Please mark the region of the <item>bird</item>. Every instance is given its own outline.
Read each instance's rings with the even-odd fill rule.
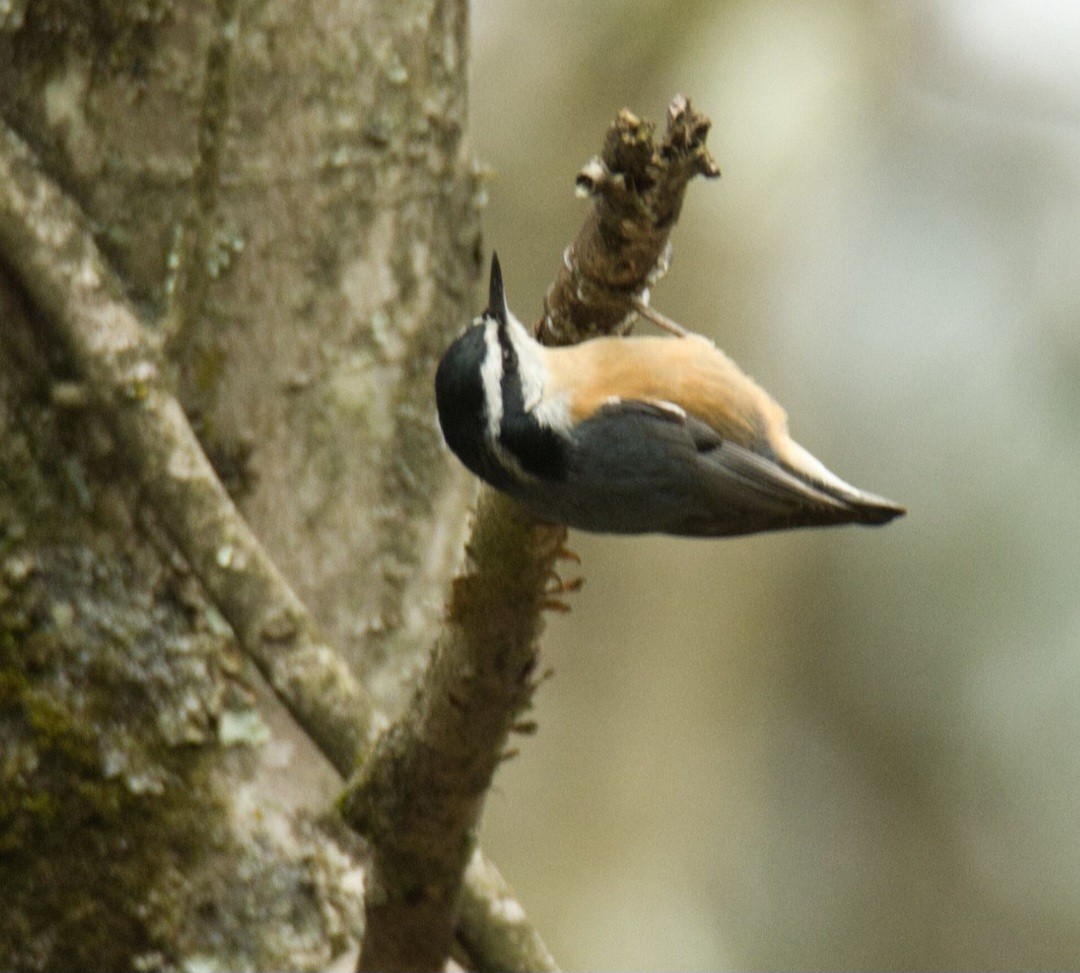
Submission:
[[[796,528],[847,524],[882,525],[905,513],[905,507],[847,484],[789,436],[787,415],[777,402],[707,338],[673,326],[679,336],[599,337],[566,347],[541,346],[508,308],[498,256],[492,256],[487,309],[446,349],[435,374],[437,416],[447,446],[475,476],[526,505],[539,521],[595,533],[622,535],[663,534],[684,537],[725,537]]]

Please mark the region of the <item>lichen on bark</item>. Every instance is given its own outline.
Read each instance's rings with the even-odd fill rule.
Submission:
[[[269,805],[245,800],[263,743],[223,740],[223,727],[253,710],[249,672],[239,648],[140,497],[95,409],[72,393],[50,396],[50,368],[66,369],[46,350],[4,277],[0,282],[0,307],[6,326],[0,346],[0,438],[6,461],[0,468],[0,887],[5,888],[5,907],[0,917],[0,967],[16,969],[181,969],[206,956],[225,968],[321,968],[362,931],[362,886],[347,874],[360,866],[362,850],[354,837],[297,815],[285,820]]]

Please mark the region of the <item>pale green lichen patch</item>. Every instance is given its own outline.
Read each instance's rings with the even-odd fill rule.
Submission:
[[[67,147],[67,155],[76,162],[96,156],[95,137],[86,119],[85,104],[90,68],[88,63],[73,57],[57,72],[49,80],[44,87],[43,102],[46,123],[58,132],[62,141]]]
[[[258,712],[253,709],[238,710],[228,709],[222,713],[218,723],[218,739],[223,746],[257,746],[270,741],[270,730]]]
[[[6,32],[19,30],[23,25],[29,0],[0,0],[0,31]]]
[[[358,849],[306,822],[284,831],[269,828],[257,802],[244,829],[237,826],[234,796],[249,779],[253,753],[262,738],[256,718],[231,718],[252,708],[239,649],[185,561],[170,545],[146,494],[94,429],[103,420],[94,408],[58,409],[41,392],[52,384],[33,344],[37,334],[12,311],[0,333],[0,568],[0,890],[0,969],[176,969],[210,956],[225,969],[322,969],[361,923],[357,884],[344,866],[323,863],[327,842],[339,844],[352,869],[362,861]],[[226,573],[239,572],[250,549],[224,532],[221,546],[232,547]],[[63,472],[73,461],[80,467],[78,484]],[[221,739],[245,740],[249,746],[222,747]]]
[[[64,413],[17,394],[19,384],[35,385],[33,357],[15,367],[0,341],[0,441],[6,461],[0,465],[0,888],[4,888],[4,908],[0,912],[0,969],[130,968],[133,957],[153,950],[157,932],[182,920],[171,899],[148,905],[147,893],[181,861],[196,866],[220,812],[206,773],[225,684],[218,660],[230,653],[229,640],[201,625],[197,599],[185,594],[185,576],[149,546],[122,532],[131,522],[116,515],[117,470],[104,462],[92,414]],[[16,333],[18,317],[11,317],[6,338]],[[78,463],[77,483],[68,473]]]

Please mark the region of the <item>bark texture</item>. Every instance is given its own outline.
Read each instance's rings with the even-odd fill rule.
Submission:
[[[431,637],[462,535],[453,528],[471,487],[442,450],[428,391],[436,355],[471,313],[479,256],[478,188],[465,138],[467,22],[464,2],[371,3],[175,2],[71,4],[57,0],[28,7],[19,29],[0,34],[0,110],[97,224],[101,244],[137,305],[162,322],[184,405],[223,479],[298,594],[390,708]]]
[[[0,288],[3,313],[0,423],[3,590],[0,726],[4,792],[0,885],[14,891],[0,929],[0,965],[13,968],[185,968],[209,962],[224,968],[317,968],[361,938],[364,847],[350,833],[303,812],[302,790],[327,799],[334,781],[288,724],[256,707],[257,676],[242,658],[219,606],[248,648],[261,641],[270,680],[291,706],[307,697],[282,667],[297,637],[326,674],[330,639],[351,647],[354,662],[391,708],[431,629],[456,547],[466,480],[452,475],[426,401],[436,353],[471,309],[478,248],[476,188],[464,139],[466,24],[464,3],[377,4],[42,0],[0,12],[0,110],[63,196],[90,221],[103,262],[66,250],[73,237],[33,212],[37,197],[5,227],[32,226],[59,260],[38,265],[8,236]],[[291,612],[239,622],[241,603],[265,604],[265,591],[285,582],[275,568],[250,590],[253,542],[222,524],[219,480],[226,484],[300,596]],[[140,415],[169,420],[180,439],[187,427],[167,391],[175,386],[218,473],[172,465],[158,440],[139,442]],[[345,771],[370,730],[362,713],[334,717],[333,680],[323,684],[309,722],[331,715],[320,740]],[[66,336],[53,327],[68,311],[109,316],[100,332],[76,316]],[[169,491],[183,480],[207,501],[193,507]],[[154,323],[163,357],[138,332],[137,316]],[[140,445],[150,447],[148,468],[128,462]],[[47,278],[59,266],[71,271],[65,282]],[[99,352],[109,368],[86,370]],[[124,378],[102,395],[105,376]]]
[[[49,330],[21,299],[10,276],[0,278],[4,341],[0,343],[0,439],[5,457],[0,482],[0,883],[7,893],[0,925],[0,966],[12,969],[178,969],[211,960],[222,968],[319,968],[362,936],[363,847],[353,834],[280,799],[280,756],[272,750],[243,656],[228,629],[169,542],[154,505],[144,502],[141,481],[125,469],[113,430],[79,382],[56,377],[72,373],[57,345],[40,339]]]

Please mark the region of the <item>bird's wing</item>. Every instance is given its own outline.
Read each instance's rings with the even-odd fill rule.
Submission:
[[[795,527],[840,523],[854,519],[848,505],[795,475],[769,455],[721,437],[713,428],[670,402],[613,399],[576,427],[572,475],[620,498],[631,518],[638,508],[663,522],[650,529],[674,533],[717,536]]]

